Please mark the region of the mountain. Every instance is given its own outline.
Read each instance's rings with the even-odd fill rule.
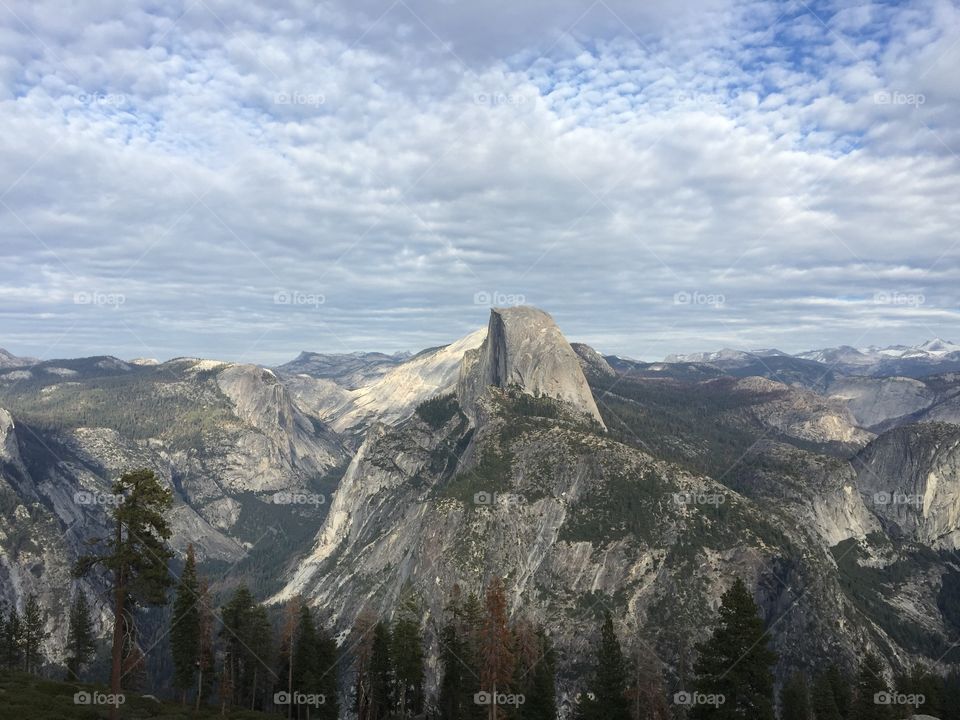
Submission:
[[[279,375],[288,376],[304,374],[316,378],[334,381],[337,385],[349,389],[357,388],[380,377],[394,367],[409,358],[409,353],[396,353],[391,355],[375,352],[360,352],[340,354],[324,354],[304,351],[294,360],[274,368]]]
[[[882,511],[864,500],[874,492],[895,492],[900,469],[880,467],[868,490],[856,468],[858,454],[890,442],[858,427],[844,401],[761,377],[651,377],[623,359],[601,358],[587,346],[570,347],[546,314],[526,308],[492,312],[484,344],[464,354],[457,394],[436,397],[400,423],[372,425],[346,473],[315,544],[274,602],[300,595],[334,612],[333,625],[341,635],[364,609],[384,615],[412,596],[421,604],[428,627],[435,627],[453,586],[476,592],[493,573],[507,579],[511,611],[552,628],[563,662],[561,684],[568,687],[581,671],[575,659],[587,653],[583,628],[594,626],[600,609],[609,608],[628,637],[643,637],[672,668],[687,665],[723,592],[735,577],[745,577],[757,596],[783,659],[778,672],[828,656],[852,664],[864,647],[875,647],[899,666],[934,649],[948,651],[953,630],[938,606],[940,588],[936,573],[948,571],[947,561],[924,555],[889,528]],[[888,585],[897,576],[910,588],[924,612],[904,619],[896,612],[899,599]],[[954,527],[952,509],[944,508],[940,527]]]
[[[772,370],[766,373],[762,371],[764,364],[781,366],[785,360],[806,361],[807,374],[819,366],[821,376],[836,375],[857,375],[881,377],[898,376],[921,378],[927,375],[960,370],[960,346],[940,338],[935,338],[915,346],[896,345],[883,347],[872,346],[865,348],[846,346],[807,351],[791,355],[775,350],[744,351],[725,349],[718,351],[668,355],[663,362],[673,364],[703,364],[715,366],[726,372],[747,368],[746,372],[771,377]]]
[[[559,653],[561,689],[575,689],[601,609],[611,610],[622,637],[654,647],[672,680],[693,662],[693,648],[709,631],[721,594],[740,576],[753,591],[780,657],[778,677],[830,658],[852,666],[866,648],[876,649],[896,671],[923,659],[937,664],[953,660],[960,613],[960,576],[950,557],[959,536],[960,374],[947,372],[917,378],[847,373],[816,359],[767,350],[645,364],[568,341],[550,315],[533,307],[493,308],[487,326],[446,345],[408,356],[371,353],[343,355],[304,354],[277,369],[195,358],[128,362],[108,356],[51,360],[0,369],[0,600],[18,602],[34,591],[49,608],[64,608],[71,588],[70,567],[88,539],[107,533],[109,482],[128,468],[150,466],[175,492],[174,545],[181,554],[191,541],[220,598],[241,580],[276,604],[299,594],[318,607],[340,639],[364,610],[388,616],[405,600],[417,600],[427,629],[429,668],[436,668],[436,628],[453,586],[476,592],[495,574],[505,579],[512,613],[549,626]],[[49,655],[62,657],[65,614],[51,612]],[[109,609],[103,577],[83,580],[103,617]],[[950,359],[951,346],[931,342],[923,352]],[[840,349],[830,357],[850,360],[870,353]]]
[[[16,356],[4,349],[0,347],[0,368],[9,368],[27,366],[32,365],[38,362],[37,358],[21,357]]]

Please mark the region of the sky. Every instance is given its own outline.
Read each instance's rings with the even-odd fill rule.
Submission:
[[[607,352],[645,359],[722,347],[800,350],[838,345],[913,344],[935,336],[960,340],[960,5],[936,0],[888,3],[565,0],[392,0],[235,2],[224,0],[64,2],[60,0],[0,0],[0,348],[45,359],[110,353],[121,358],[195,356],[275,365],[307,351],[410,350],[447,343],[485,324],[490,305],[533,304],[550,312],[568,337]]]

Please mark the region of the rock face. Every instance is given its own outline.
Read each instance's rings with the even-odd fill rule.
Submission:
[[[854,458],[853,464],[858,474],[858,485],[865,502],[892,534],[939,548],[955,549],[960,546],[960,426],[951,424],[923,423],[896,428],[880,436]]]
[[[535,307],[492,308],[485,341],[477,350],[466,353],[461,366],[457,394],[461,406],[468,417],[475,420],[478,400],[489,386],[504,388],[516,386],[529,395],[550,397],[566,402],[578,411],[591,417],[603,427],[603,421],[580,365],[579,358],[549,315]]]

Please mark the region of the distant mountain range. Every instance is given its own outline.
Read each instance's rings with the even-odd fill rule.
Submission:
[[[883,347],[871,346],[864,348],[845,346],[807,351],[791,355],[775,349],[748,351],[722,349],[718,351],[668,355],[663,362],[673,363],[711,364],[724,369],[728,369],[758,363],[767,358],[795,358],[820,363],[827,369],[847,374],[882,376],[899,375],[909,377],[920,377],[936,373],[960,370],[960,345],[938,338],[913,346],[896,345]]]
[[[833,658],[851,665],[869,647],[899,671],[922,659],[941,664],[959,659],[960,573],[952,554],[960,545],[960,356],[955,345],[937,339],[913,348],[836,348],[792,355],[773,350],[701,353],[648,363],[600,353],[585,344],[569,343],[547,312],[525,307],[492,310],[488,325],[446,345],[412,355],[306,353],[276,368],[195,358],[126,361],[107,356],[41,361],[0,353],[0,601],[19,603],[36,592],[48,608],[65,608],[71,590],[70,566],[89,538],[104,533],[109,507],[89,500],[108,492],[110,480],[129,467],[150,466],[174,491],[174,546],[181,553],[191,541],[219,594],[245,581],[260,598],[280,602],[298,593],[329,610],[332,629],[341,635],[363,610],[386,615],[414,595],[431,629],[455,585],[476,592],[493,573],[506,579],[512,611],[552,628],[561,660],[561,688],[574,687],[601,608],[612,610],[621,635],[655,648],[674,676],[692,663],[693,647],[709,631],[721,594],[739,576],[752,588],[779,654],[778,676]],[[50,613],[48,653],[62,658],[66,613]],[[80,585],[105,617],[109,606],[102,577],[91,576]]]

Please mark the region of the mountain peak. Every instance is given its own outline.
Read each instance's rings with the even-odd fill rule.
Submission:
[[[504,308],[492,308],[485,340],[478,349],[469,351],[464,355],[457,391],[459,401],[466,414],[475,419],[476,402],[489,385],[500,387],[517,386],[528,394],[549,396],[566,402],[603,425],[602,420],[584,375],[577,355],[549,314],[530,305]]]

